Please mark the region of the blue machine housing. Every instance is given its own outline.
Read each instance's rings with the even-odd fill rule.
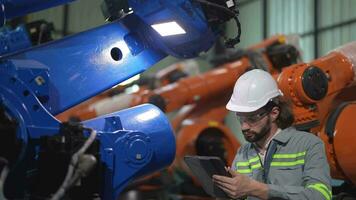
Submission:
[[[26,171],[31,171],[37,160],[41,147],[36,141],[42,137],[59,135],[61,123],[54,116],[83,101],[147,69],[168,55],[186,58],[195,56],[211,47],[216,37],[216,33],[210,29],[199,5],[188,0],[155,0],[148,1],[128,0],[134,12],[121,19],[109,24],[36,47],[15,52],[1,57],[0,70],[0,106],[5,108],[6,114],[17,121],[16,136],[22,144],[20,155],[8,178],[6,187],[12,187],[20,195]],[[97,137],[101,144],[100,148],[101,162],[105,167],[105,175],[102,193],[103,199],[116,199],[120,192],[129,181],[138,176],[147,174],[167,166],[173,161],[175,153],[175,142],[172,130],[167,119],[157,108],[151,105],[144,105],[83,122],[85,126],[93,128],[99,133]],[[69,2],[69,0],[0,0],[4,9],[0,12],[4,20],[10,18],[53,6]],[[163,37],[152,29],[151,24],[175,21],[185,29],[187,34]]]
[[[148,174],[170,164],[175,156],[175,139],[168,120],[162,112],[157,107],[148,104],[124,110],[83,122],[84,126],[98,130],[102,130],[97,134],[101,144],[100,149],[101,158],[106,167],[105,176],[105,191],[103,195],[104,199],[115,199],[121,191],[127,182],[134,178]]]
[[[11,30],[7,27],[3,27],[1,30],[0,35],[0,55],[2,55],[13,52],[20,50],[18,49],[23,49],[31,47],[32,45],[31,41],[27,32],[27,31],[23,25],[20,26],[13,30]]]

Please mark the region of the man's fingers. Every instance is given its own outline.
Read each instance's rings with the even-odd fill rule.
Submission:
[[[235,187],[235,186],[229,183],[224,182],[217,180],[213,182],[215,183],[215,184],[219,186],[223,187],[231,191],[233,191]]]
[[[216,185],[226,193],[229,197],[234,198],[235,198],[235,196],[233,190],[229,189],[229,187],[228,187],[224,184],[220,184],[216,183]]]
[[[232,183],[233,179],[232,181],[232,178],[226,176],[214,175],[213,176],[213,181],[218,181],[226,183]]]

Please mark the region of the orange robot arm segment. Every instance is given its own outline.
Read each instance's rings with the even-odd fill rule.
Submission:
[[[356,96],[355,91],[356,87],[355,83],[356,71],[356,41],[333,51],[327,55],[312,62],[307,64],[297,64],[284,69],[277,79],[279,86],[286,98],[290,100],[292,104],[295,117],[295,125],[300,129],[309,130],[320,137],[324,141],[327,155],[331,169],[331,173],[334,178],[346,179],[356,184],[356,174],[354,168],[356,164],[356,159],[352,155],[355,150],[356,137],[352,137],[353,132],[356,128],[356,124],[351,121],[356,115]]]

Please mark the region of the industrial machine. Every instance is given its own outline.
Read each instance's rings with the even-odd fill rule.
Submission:
[[[197,138],[202,131],[210,127],[225,130],[222,132],[231,132],[225,127],[217,127],[223,124],[227,111],[224,107],[229,96],[236,78],[247,70],[257,67],[263,68],[277,74],[282,67],[300,62],[300,55],[298,49],[292,44],[288,44],[288,37],[284,36],[276,36],[268,39],[245,50],[241,50],[213,59],[218,67],[205,73],[189,77],[182,76],[183,72],[179,70],[179,65],[175,65],[170,69],[165,69],[158,73],[161,86],[154,90],[148,89],[144,89],[138,92],[131,94],[127,102],[126,97],[120,96],[107,97],[102,100],[93,99],[92,105],[84,105],[68,111],[65,115],[60,114],[58,118],[67,119],[71,116],[75,116],[83,120],[90,118],[99,116],[113,111],[122,104],[128,107],[150,102],[163,110],[166,114],[179,109],[185,105],[193,105],[188,109],[182,109],[172,120],[173,128],[177,134],[177,137],[181,137],[180,130],[183,126],[182,121],[192,118],[187,115],[194,115],[195,121],[205,122],[203,127],[188,127],[187,130],[191,130],[190,133],[182,134],[192,138],[190,139],[183,139],[184,144],[177,146],[178,157],[182,157],[186,152],[180,152],[180,148],[186,149],[185,145],[193,142],[188,142],[193,138]],[[231,163],[238,145],[234,142],[227,154],[229,158],[223,158]],[[168,77],[173,77],[182,77],[171,82]],[[233,136],[229,136],[227,141],[234,141]],[[227,135],[234,135],[229,133]]]
[[[99,116],[107,112],[111,112],[121,106],[125,106],[129,107],[149,102],[157,106],[166,113],[178,112],[171,117],[172,126],[177,140],[176,157],[174,163],[168,172],[176,179],[170,182],[171,186],[173,192],[177,192],[181,195],[204,195],[197,181],[192,175],[183,161],[184,155],[200,155],[217,156],[224,160],[226,164],[231,164],[237,150],[240,145],[235,135],[225,124],[225,119],[228,113],[225,107],[237,77],[246,71],[255,67],[259,67],[278,74],[283,67],[300,62],[300,54],[296,46],[290,43],[290,37],[280,35],[272,37],[245,50],[234,51],[215,58],[214,61],[217,67],[207,72],[193,76],[182,76],[183,72],[179,71],[179,64],[169,69],[166,68],[160,72],[157,78],[161,83],[161,87],[154,89],[144,89],[129,95],[119,95],[98,100],[91,105],[84,105],[67,111],[64,116],[62,113],[59,118],[74,116],[83,119]],[[146,185],[139,188],[144,191],[149,182],[146,177],[145,181],[140,182]],[[171,80],[163,77],[180,77],[182,78]],[[161,175],[157,175],[149,178],[156,178]],[[166,186],[161,182],[161,188]],[[151,187],[152,190],[160,187]]]
[[[184,58],[193,57],[210,48],[220,33],[219,25],[232,18],[238,23],[235,1],[181,0],[177,1],[161,0],[140,1],[134,0],[123,1],[105,0],[106,15],[112,23],[55,41],[30,48],[17,47],[15,43],[24,41],[10,36],[0,38],[3,49],[14,48],[2,54],[0,66],[0,165],[1,169],[0,188],[0,198],[17,199],[41,199],[45,198],[60,199],[64,197],[71,199],[116,199],[124,187],[133,179],[153,172],[169,165],[175,156],[175,141],[169,121],[159,109],[152,105],[144,105],[112,113],[82,122],[60,122],[54,116],[83,101],[145,70],[168,55]],[[32,12],[71,2],[71,0],[1,0],[0,18],[3,26],[7,20]],[[226,41],[226,45],[232,47],[239,41],[240,27],[237,37]]]
[[[283,35],[267,41],[259,45],[251,47],[248,51],[223,58],[227,63],[206,73],[197,76],[180,79],[175,83],[138,95],[133,100],[133,105],[145,102],[150,102],[156,105],[166,112],[170,112],[181,108],[172,122],[173,128],[176,132],[177,142],[177,154],[174,167],[185,170],[185,166],[181,159],[186,154],[200,153],[197,147],[204,135],[209,132],[218,132],[226,137],[222,140],[226,147],[234,147],[225,144],[234,141],[225,132],[223,120],[227,112],[224,108],[237,78],[252,66],[259,67],[268,71],[275,77],[284,95],[291,103],[295,116],[295,125],[298,129],[312,132],[324,141],[331,170],[332,178],[344,180],[343,187],[334,187],[334,194],[340,193],[339,197],[346,193],[355,197],[356,174],[354,168],[356,164],[353,154],[355,138],[353,134],[353,119],[356,115],[355,105],[356,95],[355,90],[356,42],[352,42],[334,50],[327,55],[308,63],[298,63],[298,51],[290,46],[284,44]],[[214,149],[211,153],[228,152],[223,156],[235,154],[232,148],[230,152],[228,148],[222,151]],[[208,138],[215,138],[209,141],[218,141],[215,136],[220,134],[210,133]]]

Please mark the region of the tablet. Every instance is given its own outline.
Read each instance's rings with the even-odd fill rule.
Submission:
[[[225,170],[224,166],[225,166],[223,161],[218,157],[204,156],[185,156],[184,159],[185,162],[188,166],[194,175],[195,175],[202,185],[202,186],[206,193],[214,197],[219,198],[229,198],[225,192],[213,183],[212,177],[214,174],[217,175],[221,175],[231,177],[231,175]]]

